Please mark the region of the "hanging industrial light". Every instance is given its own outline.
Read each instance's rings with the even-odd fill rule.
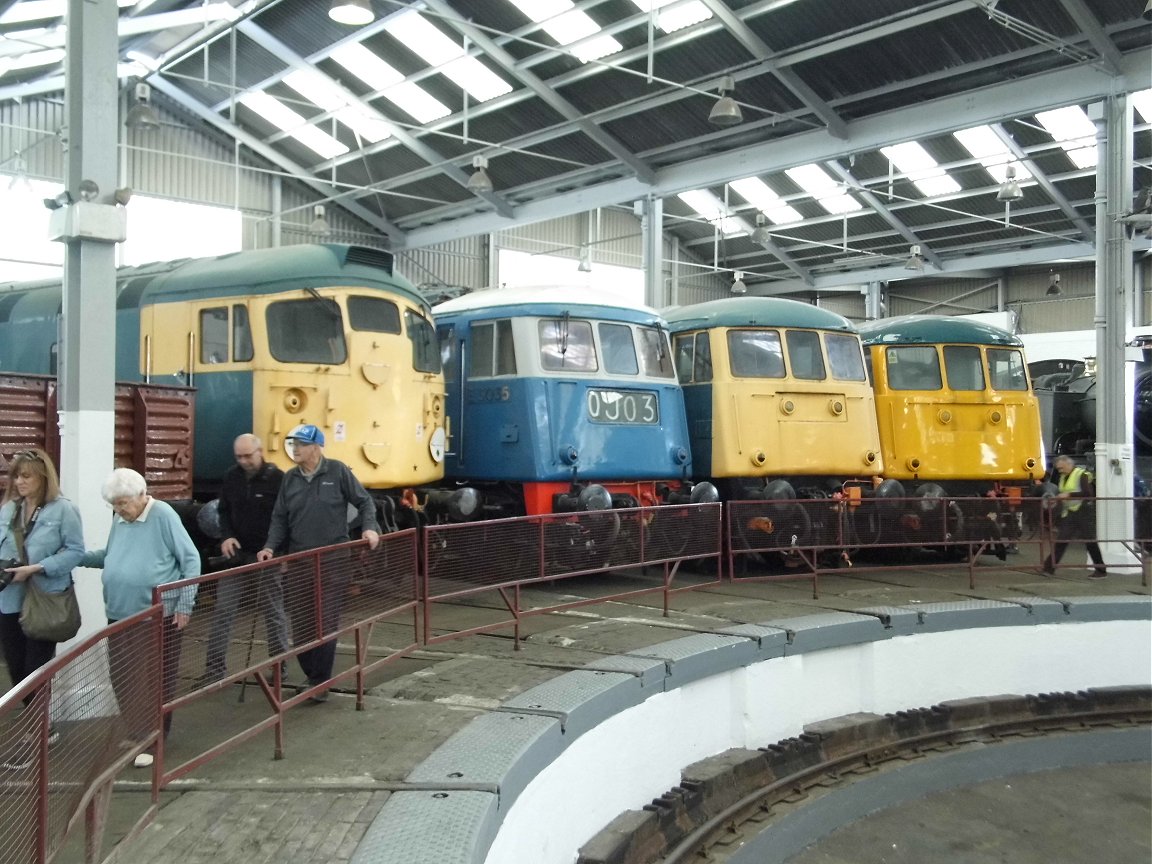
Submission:
[[[997,193],[997,200],[1007,202],[1016,201],[1023,198],[1023,193],[1016,178],[1017,170],[1013,164],[1006,167],[1006,176]]]
[[[723,76],[718,87],[719,97],[712,107],[708,120],[714,125],[722,127],[737,125],[743,121],[742,112],[737,102],[727,94],[733,92],[735,88],[734,79],[730,76]]]
[[[486,170],[488,166],[488,161],[486,157],[478,155],[474,157],[472,163],[475,170],[467,182],[466,187],[469,191],[479,194],[492,192],[495,189],[492,181]]]
[[[922,272],[925,268],[925,264],[920,245],[912,245],[909,250],[910,254],[904,265],[904,269],[914,271],[918,271]]]
[[[129,110],[125,118],[125,126],[132,129],[153,130],[160,127],[159,118],[150,104],[151,92],[150,86],[142,81],[135,85],[135,103]]]
[[[375,16],[368,0],[332,0],[329,12],[329,17],[338,23],[350,26],[362,26],[372,22]]]
[[[730,289],[732,294],[741,295],[746,294],[748,289],[742,278],[742,271],[734,271],[734,279]]]
[[[1058,296],[1062,294],[1060,286],[1061,278],[1060,273],[1052,272],[1051,271],[1049,285],[1046,291],[1046,296]]]
[[[331,234],[331,229],[329,224],[325,217],[325,206],[321,204],[314,205],[314,218],[308,228],[308,233],[315,236],[325,237]]]
[[[765,217],[762,213],[758,213],[756,217],[756,226],[751,235],[752,241],[766,247],[772,242],[772,237],[770,232],[766,225],[766,221]]]

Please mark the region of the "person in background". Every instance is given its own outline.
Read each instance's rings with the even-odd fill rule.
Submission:
[[[1043,573],[1053,575],[1070,542],[1083,541],[1095,568],[1088,578],[1104,578],[1107,574],[1099,544],[1095,541],[1095,510],[1090,502],[1095,496],[1091,473],[1084,468],[1076,465],[1071,456],[1061,455],[1055,459],[1059,491],[1056,498],[1060,503],[1060,511],[1055,520],[1055,528],[1057,539],[1054,543],[1052,556],[1044,561]]]
[[[277,549],[285,548],[289,554],[350,541],[348,514],[350,504],[359,514],[363,536],[372,550],[379,545],[379,531],[374,501],[345,464],[323,456],[324,434],[316,425],[305,424],[295,427],[286,437],[287,452],[296,465],[286,472],[273,511],[268,536],[256,558],[261,561],[269,560]],[[321,572],[320,599],[323,612],[321,620],[317,622],[311,563],[306,567],[292,567],[286,577],[287,600],[295,646],[317,639],[317,624],[324,635],[338,629],[341,609],[351,575],[349,566],[328,566]],[[334,638],[300,654],[298,660],[311,688],[331,679],[337,643]],[[309,697],[317,703],[328,699],[324,689]]]
[[[21,563],[0,573],[0,641],[13,687],[55,657],[58,643],[31,638],[25,635],[19,622],[28,580],[32,578],[45,592],[56,593],[66,590],[72,581],[72,570],[79,564],[85,549],[81,517],[78,508],[60,494],[58,475],[50,458],[42,449],[16,451],[9,462],[7,487],[0,512],[0,559]],[[24,700],[27,705],[32,697],[30,693]]]
[[[144,477],[130,468],[116,468],[105,481],[100,492],[115,513],[105,549],[86,552],[80,566],[103,568],[104,600],[109,626],[151,607],[154,587],[200,575],[200,555],[176,512],[168,503],[150,497]],[[134,715],[150,697],[145,662],[156,653],[150,628],[136,627],[108,637],[110,678],[123,715]],[[183,632],[190,618],[196,597],[195,584],[163,594],[162,650],[160,671],[162,700],[167,703],[174,696]],[[138,754],[135,761],[137,768],[152,765],[155,755],[150,751]],[[134,738],[146,735],[148,731],[131,728],[134,724],[129,720],[129,735]],[[163,716],[163,733],[167,737],[171,726],[171,713]]]
[[[264,460],[261,440],[253,434],[242,434],[235,439],[233,449],[236,464],[226,472],[222,481],[217,510],[222,538],[221,553],[233,568],[253,563],[267,536],[273,508],[284,475],[280,468]],[[289,646],[287,617],[284,608],[281,575],[273,572],[251,572],[237,576],[226,576],[217,581],[217,592],[206,656],[205,682],[219,680],[226,674],[227,650],[234,622],[242,600],[256,595],[263,615],[269,655],[273,657],[286,652]]]

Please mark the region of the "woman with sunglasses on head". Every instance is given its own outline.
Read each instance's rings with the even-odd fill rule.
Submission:
[[[24,600],[27,580],[32,579],[47,593],[66,591],[72,580],[72,569],[79,565],[85,549],[80,512],[73,503],[60,495],[58,475],[50,458],[42,449],[17,451],[8,461],[7,486],[0,511],[0,558],[8,565],[0,574],[0,642],[13,687],[55,657],[57,643],[27,637],[18,622]]]

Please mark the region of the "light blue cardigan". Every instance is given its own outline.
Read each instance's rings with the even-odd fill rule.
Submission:
[[[44,568],[44,573],[31,576],[43,590],[50,592],[64,591],[71,582],[73,568],[79,565],[85,549],[81,517],[75,505],[66,498],[59,497],[42,506],[31,531],[25,539],[28,563],[40,563]],[[17,559],[19,554],[11,526],[12,519],[22,505],[21,498],[4,504],[0,511],[0,558]],[[25,584],[13,582],[0,592],[0,613],[17,613],[21,611],[25,593]]]

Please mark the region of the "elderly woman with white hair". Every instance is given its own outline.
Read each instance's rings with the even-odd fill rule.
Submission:
[[[88,551],[80,565],[103,569],[104,598],[109,625],[151,607],[154,587],[197,576],[201,573],[201,556],[172,506],[149,496],[145,479],[133,469],[116,468],[106,480],[100,493],[115,513],[105,549]],[[147,660],[156,650],[145,627],[120,632],[109,640],[110,677],[123,715],[131,716],[149,703]],[[168,702],[174,695],[183,631],[192,613],[196,595],[195,585],[163,593],[162,701]],[[138,721],[129,721],[129,735],[134,738],[148,734]],[[151,751],[136,756],[136,767],[147,767],[155,760]],[[171,713],[164,715],[163,732],[167,737],[171,724]]]

